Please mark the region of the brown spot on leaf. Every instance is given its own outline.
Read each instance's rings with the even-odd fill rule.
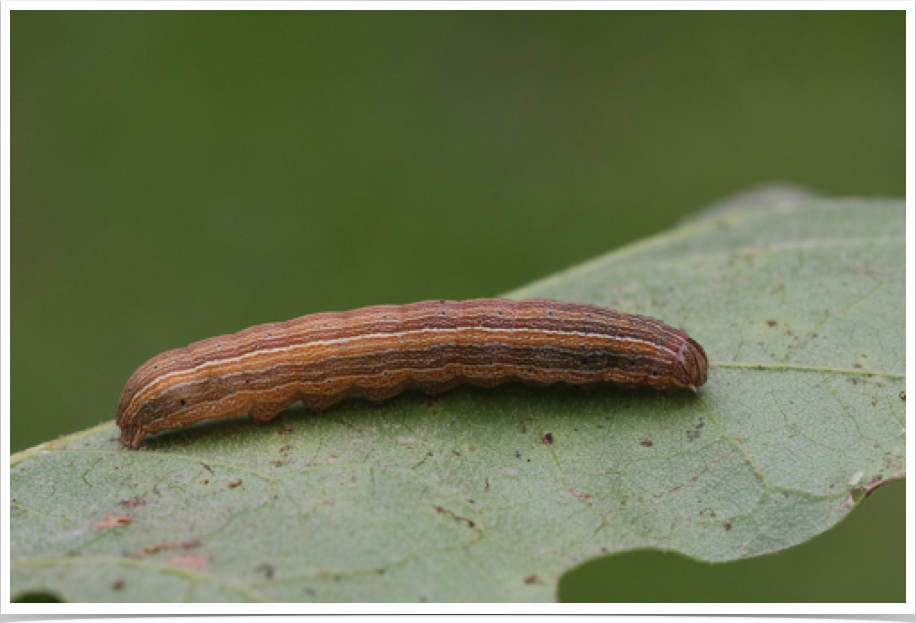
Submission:
[[[554,442],[554,437],[552,433],[549,432],[542,435],[541,441],[546,444],[551,446]]]
[[[166,542],[148,545],[141,547],[135,552],[135,556],[140,557],[161,551],[171,549],[189,549],[197,547],[200,545],[200,541],[169,541],[171,542]]]
[[[92,528],[94,530],[101,530],[124,526],[132,522],[132,516],[125,514],[113,515],[96,523]]]
[[[726,531],[730,531],[732,528],[732,524],[730,523],[726,523],[724,524],[724,528]]]
[[[769,327],[774,327],[778,324],[776,320],[767,320],[766,323]]]
[[[653,446],[653,442],[649,439],[645,439],[640,442],[640,445],[646,447],[651,447]]]
[[[127,508],[134,508],[140,506],[146,505],[146,500],[142,498],[137,497],[133,497],[126,500],[120,501],[118,504]]]
[[[524,583],[529,584],[542,583],[543,581],[540,575],[535,573],[524,578]]]
[[[241,485],[243,481],[241,480],[243,479],[239,479],[228,483],[228,487],[231,488],[235,488]]]
[[[125,585],[125,581],[123,580],[116,580],[112,585],[112,589],[118,591],[122,590],[123,589]]]
[[[580,491],[572,487],[569,491],[574,495],[580,499],[589,499],[593,496],[592,495]]]
[[[700,418],[695,428],[696,429],[684,431],[687,437],[689,442],[692,442],[701,436],[701,431],[705,425],[704,419]]]
[[[456,520],[461,522],[465,522],[469,527],[474,528],[476,524],[475,522],[467,518],[458,515],[452,511],[441,506],[436,506],[435,509],[438,513],[446,514],[451,516]]]
[[[264,572],[266,580],[272,580],[274,576],[275,572],[275,568],[269,564],[266,563],[259,565],[256,569],[257,572]]]
[[[852,492],[851,492],[845,496],[838,506],[838,509],[842,512],[847,512],[854,507],[855,501]]]

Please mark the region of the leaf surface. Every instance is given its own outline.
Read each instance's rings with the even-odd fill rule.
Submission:
[[[769,553],[806,541],[837,523],[874,487],[905,475],[905,215],[903,201],[808,200],[718,211],[510,294],[515,298],[541,297],[592,303],[657,317],[686,330],[706,348],[712,362],[709,381],[696,395],[605,387],[587,393],[566,387],[458,388],[434,400],[411,391],[379,407],[354,399],[317,416],[295,408],[260,428],[246,418],[148,438],[143,452],[121,451],[113,422],[21,452],[11,458],[11,588],[13,596],[45,590],[71,601],[550,601],[563,571],[594,556],[640,548],[674,550],[704,561],[727,561]]]

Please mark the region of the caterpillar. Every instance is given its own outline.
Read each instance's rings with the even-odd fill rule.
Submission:
[[[461,301],[439,300],[402,305],[380,305],[350,311],[312,314],[288,321],[254,326],[234,334],[214,337],[157,355],[140,366],[130,377],[121,395],[117,416],[123,446],[138,450],[145,434],[184,428],[203,420],[248,415],[258,421],[267,421],[300,400],[310,411],[321,411],[354,394],[379,403],[413,387],[433,396],[463,383],[491,387],[512,381],[544,386],[559,382],[583,387],[609,381],[625,387],[645,385],[658,389],[682,388],[695,390],[707,381],[708,362],[704,349],[684,332],[651,317],[618,312],[598,306],[547,300],[476,299]]]

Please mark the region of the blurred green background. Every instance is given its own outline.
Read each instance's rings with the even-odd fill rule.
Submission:
[[[314,312],[441,297],[456,299],[496,295],[673,225],[697,209],[750,186],[776,181],[801,184],[833,196],[905,196],[905,12],[67,12],[14,11],[11,18],[12,258],[18,269],[11,283],[16,396],[11,396],[11,448],[13,452],[112,418],[124,382],[136,366],[155,354],[205,337]],[[887,486],[835,530],[785,554],[718,567],[698,565],[671,555],[637,553],[595,561],[564,578],[559,597],[574,600],[819,601],[904,601],[904,486]],[[670,593],[670,580],[645,593],[647,579],[695,574],[729,590]],[[819,542],[849,534],[839,542],[868,543],[860,558],[846,550],[841,563]],[[809,562],[785,564],[791,554]]]

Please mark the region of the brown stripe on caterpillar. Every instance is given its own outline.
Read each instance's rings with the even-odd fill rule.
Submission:
[[[312,314],[285,322],[254,326],[235,334],[215,337],[157,355],[139,367],[129,379],[120,399],[117,418],[123,445],[137,450],[145,434],[187,427],[202,420],[246,415],[265,422],[298,401],[314,412],[323,410],[356,393],[379,403],[412,387],[434,395],[463,383],[489,387],[516,380],[540,386],[560,382],[579,386],[610,382],[629,387],[644,385],[659,389],[699,387],[706,382],[708,363],[704,349],[685,333],[653,318],[619,312],[597,306],[545,300],[474,299],[460,302],[443,300],[369,307],[346,312]]]

